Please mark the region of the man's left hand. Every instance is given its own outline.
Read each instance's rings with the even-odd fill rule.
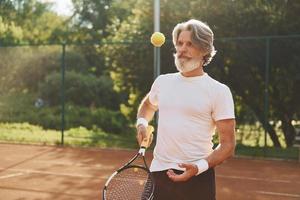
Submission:
[[[190,178],[194,176],[198,173],[198,169],[197,165],[193,164],[192,164],[185,163],[177,165],[181,168],[185,168],[186,169],[183,173],[178,175],[171,169],[170,168],[167,172],[168,177],[173,181],[175,182],[186,181],[190,179]]]

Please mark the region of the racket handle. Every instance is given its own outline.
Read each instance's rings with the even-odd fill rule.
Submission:
[[[149,141],[153,131],[154,131],[154,127],[150,125],[147,127],[147,131],[146,136],[143,140],[140,146],[140,148],[148,148],[149,144]]]

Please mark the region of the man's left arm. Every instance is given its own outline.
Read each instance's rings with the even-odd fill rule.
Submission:
[[[217,131],[219,136],[219,144],[214,150],[206,159],[208,163],[209,167],[215,167],[215,166],[220,164],[225,160],[233,156],[234,155],[235,147],[235,119],[227,119],[223,120],[220,120],[216,122]]]
[[[209,156],[204,160],[201,160],[204,164],[204,168],[211,168],[222,163],[225,160],[233,156],[234,155],[235,145],[235,119],[226,119],[222,120],[216,121],[216,126],[219,137],[219,144]],[[198,174],[199,170],[202,172],[201,170],[207,170],[205,169],[200,169],[197,165],[188,163],[184,163],[179,165],[180,167],[187,168],[185,172],[179,175],[175,174],[173,170],[168,170],[167,174],[171,180],[176,181],[174,182],[182,181],[186,181],[197,174]]]

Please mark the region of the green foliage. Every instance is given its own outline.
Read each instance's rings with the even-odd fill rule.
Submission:
[[[65,146],[86,146],[90,147],[93,146],[102,147],[133,148],[137,149],[137,143],[133,133],[129,134],[112,135],[105,132],[98,128],[88,129],[81,127],[75,127],[77,128],[72,128],[64,132],[64,138]],[[45,144],[50,145],[59,145],[61,141],[61,132],[53,130],[46,130],[39,126],[34,125],[27,123],[0,123],[0,141],[10,142],[25,143]],[[236,156],[265,157],[272,158],[289,159],[298,160],[298,148],[294,147],[286,148],[273,148],[267,147],[267,148],[247,146],[239,143],[236,147]]]
[[[36,0],[21,0],[7,1],[5,0],[0,3],[0,44],[10,45],[22,43],[28,43],[32,44],[43,43],[48,43],[54,40],[58,41],[67,40],[69,37],[62,38],[68,27],[67,20],[63,17],[58,16],[50,10],[49,3],[42,3]]]
[[[116,0],[105,1],[93,0],[88,1],[82,0],[72,0],[76,14],[73,16],[77,19],[74,26],[78,28],[76,30],[80,35],[79,39],[82,40],[82,39],[87,40],[100,41],[108,35],[110,34],[110,30],[106,28],[111,25],[113,21],[119,23],[125,19],[131,14],[131,10],[132,6],[136,3],[136,0],[126,0],[128,1]]]
[[[60,71],[60,66],[61,46],[46,46],[32,47],[24,46],[22,47],[6,47],[0,48],[0,69],[0,83],[1,93],[6,94],[12,92],[21,92],[25,91],[33,93],[36,93],[38,89],[38,84],[44,80],[46,75],[54,71]]]
[[[75,127],[77,128],[72,128],[64,132],[64,146],[86,146],[90,147],[93,146],[102,147],[133,148],[137,148],[137,143],[134,134],[124,134],[116,135],[110,134],[98,128],[95,128],[90,130],[83,127]],[[57,145],[61,145],[61,132],[57,130],[48,130],[44,129],[39,126],[34,125],[27,123],[0,123],[0,141],[11,142],[16,143],[32,143],[36,144]]]
[[[8,47],[0,48],[0,57],[1,61],[0,66],[0,82],[1,94],[16,93],[16,92],[25,93],[37,94],[37,93],[52,105],[58,105],[62,102],[60,98],[61,92],[61,59],[62,47],[54,45],[56,46],[22,47]],[[113,84],[110,77],[103,75],[96,75],[97,73],[84,56],[80,54],[81,48],[69,48],[67,48],[66,61],[66,101],[79,105],[86,106],[100,106],[115,110],[119,109],[120,96],[113,90]],[[77,98],[79,93],[81,98]]]
[[[121,24],[120,21],[115,21],[109,28],[111,35],[105,39],[116,44],[107,43],[100,51],[106,56],[106,63],[110,68],[110,74],[114,82],[115,89],[121,93],[125,93],[128,100],[123,102],[123,110],[131,110],[127,115],[131,120],[135,120],[135,115],[138,104],[143,96],[150,88],[153,78],[153,47],[147,42],[140,42],[142,41],[146,41],[150,38],[152,30],[152,25],[151,27],[152,19],[151,2],[137,1],[136,2],[132,11],[132,15],[128,16]]]
[[[300,3],[296,1],[267,1],[263,0],[251,1],[244,0],[240,1],[223,1],[191,0],[187,1],[171,0],[161,1],[161,30],[166,36],[167,40],[171,41],[171,33],[175,24],[191,18],[199,19],[208,23],[214,31],[216,39],[217,56],[209,66],[205,68],[213,77],[230,86],[238,101],[239,114],[250,115],[246,117],[242,116],[239,120],[243,121],[247,118],[253,121],[259,121],[270,135],[275,146],[281,146],[274,127],[265,118],[264,114],[265,110],[264,104],[266,52],[266,41],[261,39],[241,40],[217,40],[221,37],[280,35],[299,33],[300,23],[294,20],[299,13]],[[152,82],[152,46],[148,43],[138,43],[142,41],[148,41],[153,28],[152,3],[143,1],[137,1],[130,16],[121,23],[117,21],[110,27],[111,33],[107,40],[115,42],[120,41],[130,41],[126,44],[112,45],[106,45],[104,50],[115,86],[118,90],[127,93],[127,101],[123,105],[123,109],[134,120],[137,106],[141,99],[149,89]],[[282,40],[282,44],[274,45],[277,41],[271,39],[271,53],[270,72],[269,98],[270,102],[268,117],[276,121],[280,119],[283,123],[282,128],[286,139],[286,143],[289,147],[295,133],[291,121],[299,118],[299,110],[294,108],[295,102],[299,102],[299,95],[295,87],[299,81],[299,65],[296,58],[299,50],[299,39],[294,38],[289,44]],[[172,55],[172,43],[166,43],[161,49],[162,60],[161,69],[162,73],[175,71],[174,63]],[[281,77],[292,77],[290,79]]]
[[[101,106],[116,110],[118,109],[119,102],[117,94],[113,91],[113,87],[112,82],[110,78],[105,76],[97,77],[91,74],[84,74],[73,71],[67,71],[65,77],[65,100],[76,105],[90,107],[97,107]],[[51,105],[59,105],[61,101],[61,72],[53,72],[46,77],[45,82],[41,83],[39,91],[40,91],[40,96]]]
[[[36,0],[16,0],[12,1],[2,0],[0,4],[0,44],[23,43],[42,43],[52,41],[97,41],[106,43],[106,45],[81,46],[76,48],[67,46],[66,100],[72,105],[89,107],[88,109],[105,106],[113,110],[121,109],[128,119],[134,120],[138,104],[144,95],[148,92],[153,81],[153,48],[149,42],[149,38],[153,30],[153,1],[135,0],[124,1],[120,0],[104,1],[92,0],[88,1],[80,0],[73,0],[75,11],[74,15],[69,19],[58,16],[49,10],[49,4],[43,4]],[[206,0],[163,0],[161,4],[161,30],[166,36],[167,42],[161,49],[161,73],[175,72],[172,53],[174,49],[171,40],[171,32],[176,23],[192,18],[200,19],[208,23],[214,31],[216,39],[215,45],[218,51],[214,60],[205,70],[215,78],[230,86],[235,98],[238,123],[248,122],[252,125],[259,121],[270,135],[275,146],[281,146],[275,125],[280,119],[287,146],[291,146],[295,132],[292,121],[299,119],[299,106],[294,107],[300,100],[298,89],[299,81],[299,57],[296,52],[299,52],[299,39],[270,39],[270,84],[268,88],[270,102],[268,116],[275,123],[269,123],[271,120],[265,121],[264,93],[265,89],[266,40],[259,39],[233,40],[227,37],[276,35],[299,34],[300,24],[298,18],[300,7],[299,1],[265,0],[241,1],[223,0],[212,1]],[[20,92],[20,93],[34,96],[38,93],[54,107],[60,103],[60,54],[52,52],[42,55],[31,48],[24,47],[16,49],[0,49],[0,84],[1,94]],[[55,121],[59,108],[56,113],[52,116],[45,111],[44,115],[49,117],[50,127]],[[118,95],[114,92],[112,88],[117,91]],[[113,80],[113,85],[109,77]]]
[[[34,125],[38,125],[44,128],[49,129],[54,129],[58,130],[61,129],[61,106],[44,106],[39,108],[34,105],[36,100],[36,96],[31,95],[27,94],[10,94],[12,95],[1,96],[0,103],[0,122],[17,122],[21,123],[23,122],[27,122]],[[98,107],[92,107],[90,108],[67,104],[65,110],[65,128],[69,129],[74,127],[83,126],[89,129],[100,128],[105,131],[111,133],[121,134],[125,134],[131,131],[129,122],[126,119],[119,111],[113,111],[106,108]]]
[[[268,158],[282,159],[291,160],[297,160],[298,158],[299,149],[295,147],[284,148],[268,147],[257,147],[241,145],[237,145],[236,148],[236,155],[239,156],[243,156],[252,157],[259,158],[257,157],[263,158],[267,157]]]
[[[16,25],[14,22],[4,22],[2,17],[0,15],[0,41],[2,44],[9,43],[18,43],[22,41],[23,37],[23,31],[21,27]]]
[[[104,131],[113,133],[120,134],[128,133],[129,129],[129,123],[126,119],[120,112],[116,111],[112,111],[105,108],[93,108],[89,109],[84,107],[80,107],[71,105],[66,106],[66,127],[67,129],[73,127],[75,127],[79,125],[83,126],[89,129],[91,129],[94,127],[99,127]]]

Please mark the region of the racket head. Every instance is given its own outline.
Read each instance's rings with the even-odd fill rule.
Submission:
[[[103,192],[103,200],[122,200],[126,199],[135,200],[149,200],[153,199],[154,188],[155,188],[154,180],[149,170],[145,167],[137,165],[131,165],[123,168],[113,173],[106,183]]]

